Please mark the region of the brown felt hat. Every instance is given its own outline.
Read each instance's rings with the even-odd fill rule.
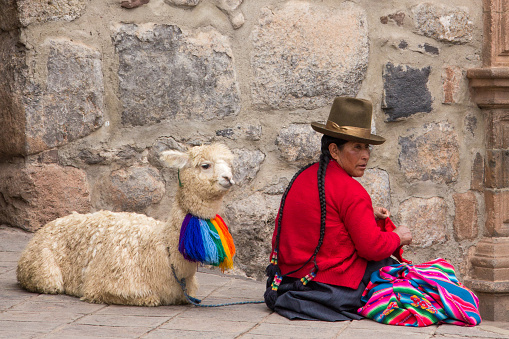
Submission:
[[[385,142],[385,138],[372,134],[371,133],[372,106],[371,101],[349,97],[335,97],[328,119],[325,125],[318,122],[312,122],[311,125],[315,131],[337,138],[376,145],[381,144]]]

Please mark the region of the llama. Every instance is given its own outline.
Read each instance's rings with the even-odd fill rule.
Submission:
[[[196,278],[197,263],[184,258],[178,249],[181,226],[186,215],[190,214],[203,219],[214,219],[219,212],[224,196],[233,184],[231,167],[234,154],[222,143],[192,147],[186,153],[173,150],[161,152],[161,159],[168,167],[179,168],[179,184],[168,222],[162,222],[141,214],[124,212],[101,211],[89,214],[74,213],[48,223],[35,234],[21,255],[17,269],[17,278],[20,285],[28,291],[53,294],[66,294],[79,297],[83,300],[94,303],[151,306],[187,303],[186,298],[173,272],[180,279],[185,278],[188,294],[194,297],[198,289]]]

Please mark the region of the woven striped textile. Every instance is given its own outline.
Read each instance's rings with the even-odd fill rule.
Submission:
[[[415,265],[405,263],[397,265],[387,266],[372,274],[370,282],[364,292],[361,300],[367,304],[359,309],[357,313],[381,323],[392,325],[420,327],[443,323],[465,326],[474,326],[480,324],[479,303],[477,296],[458,281],[453,266],[441,257],[432,261]]]

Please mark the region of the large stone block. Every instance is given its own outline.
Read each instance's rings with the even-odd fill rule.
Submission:
[[[385,67],[383,77],[384,87],[382,108],[386,115],[386,121],[397,121],[417,113],[429,113],[432,109],[432,97],[427,85],[428,80],[431,68],[427,67],[420,69],[413,68],[409,66],[397,65],[388,62]]]
[[[264,270],[268,263],[271,250],[271,244],[270,240],[274,229],[275,220],[279,206],[280,200],[280,195],[266,195],[260,192],[256,192],[244,198],[238,199],[229,199],[226,205],[225,212],[225,217],[235,242],[237,250],[236,259],[237,266],[241,269],[249,276],[261,279],[265,278]]]
[[[330,105],[334,97],[340,95],[355,96],[366,74],[369,51],[369,45],[366,13],[361,7],[351,2],[344,2],[330,7],[316,2],[290,1],[276,9],[263,8],[259,23],[254,27],[251,37],[253,44],[253,51],[251,55],[251,65],[255,78],[252,87],[252,96],[255,104],[275,109],[296,108],[300,107],[310,109]]]
[[[123,108],[122,117],[122,124],[126,126],[137,126],[157,123],[164,119],[197,120],[205,121],[219,119],[237,114],[240,109],[240,93],[235,71],[233,55],[228,38],[211,28],[184,32],[177,26],[148,24],[139,25],[131,24],[118,24],[113,35],[114,42],[119,59],[119,83],[120,99]]]
[[[241,185],[249,182],[255,178],[265,158],[265,154],[257,149],[253,151],[244,149],[234,149],[233,152],[235,157],[233,164],[234,174],[233,178],[236,184]]]
[[[410,228],[413,236],[412,246],[424,248],[429,247],[435,244],[443,243],[446,239],[447,204],[444,199],[439,197],[425,198],[418,198],[412,197],[402,202],[399,209],[399,216],[400,224]]]
[[[275,142],[280,152],[283,159],[289,162],[295,162],[298,164],[306,164],[310,162],[317,161],[320,155],[321,141],[322,134],[315,132],[309,124],[291,124],[290,126],[281,129],[279,132]]]
[[[81,16],[85,11],[88,1],[84,0],[17,0],[17,4],[19,19],[23,26],[27,26],[33,23],[41,23],[43,22],[60,20],[71,21]]]
[[[0,126],[2,126],[2,130],[0,134],[0,158],[10,155],[17,154],[24,154],[26,141],[25,134],[25,115],[23,105],[23,96],[24,80],[26,77],[26,50],[18,43],[19,37],[14,31],[9,32],[0,32]]]
[[[414,18],[414,23],[418,34],[426,36],[442,42],[458,44],[464,44],[472,41],[472,35],[474,30],[474,26],[467,12],[458,8],[448,8],[442,5],[436,5],[429,3],[422,3],[413,7],[412,11]]]
[[[0,135],[0,155],[23,155],[36,153],[62,145],[90,134],[102,125],[104,92],[101,56],[99,52],[81,44],[62,39],[49,41],[49,54],[47,62],[47,73],[46,84],[37,83],[27,77],[25,61],[25,52],[15,44],[16,40],[8,40],[1,43],[0,58],[9,60],[0,67],[0,74],[4,75],[0,81],[0,100],[2,104],[0,108],[0,122],[7,127]]]
[[[62,39],[62,40],[50,40],[50,51],[47,63],[47,82],[45,87],[38,84],[31,83],[27,88],[29,92],[25,99],[27,153],[36,153],[49,148],[62,145],[90,134],[102,125],[104,105],[103,100],[104,92],[101,55],[98,51],[81,44]]]
[[[165,185],[162,177],[157,169],[149,166],[131,166],[131,167],[119,169],[112,172],[107,176],[101,179],[96,186],[96,188],[100,196],[99,207],[115,211],[124,211],[141,212],[150,205],[157,203],[162,199],[165,192]]]
[[[469,191],[465,193],[458,193],[453,195],[455,206],[454,231],[456,239],[461,241],[466,239],[471,240],[476,238],[478,234],[478,206],[476,197],[474,193]]]
[[[371,197],[373,206],[380,206],[385,208],[390,209],[391,205],[389,176],[387,172],[383,170],[376,168],[371,168],[366,170],[363,176],[359,178],[355,178],[361,183]]]
[[[487,232],[484,236],[497,237],[509,237],[509,190],[506,189],[502,190],[485,190],[485,199],[486,221],[485,227]]]
[[[0,223],[4,223],[31,231],[35,231],[50,221],[76,211],[82,213],[90,213],[91,205],[88,184],[85,171],[72,167],[63,167],[53,164],[32,165],[16,164],[5,164],[0,164]]]
[[[509,150],[496,150],[491,149],[486,150],[485,177],[485,183],[486,187],[491,188],[509,188]]]
[[[9,31],[20,27],[17,5],[17,0],[4,0],[0,2],[2,9],[0,12],[0,31]]]
[[[495,109],[491,110],[483,110],[485,121],[486,149],[509,149],[509,110],[505,109]],[[504,96],[508,97],[507,96],[504,92]]]
[[[401,147],[401,152],[399,156],[399,163],[400,167],[407,179],[414,181],[416,180],[423,181],[430,180],[439,183],[450,183],[456,181],[458,177],[459,167],[459,148],[458,137],[452,125],[447,122],[440,122],[427,124],[410,136],[399,137],[399,144]]]

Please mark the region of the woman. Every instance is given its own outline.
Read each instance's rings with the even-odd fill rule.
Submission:
[[[366,169],[370,155],[370,144],[378,145],[384,142],[384,138],[371,134],[372,104],[366,100],[344,97],[335,98],[326,126],[316,122],[311,124],[313,129],[323,134],[320,161],[304,168],[295,175],[283,196],[272,241],[272,264],[268,268],[268,288],[265,298],[268,306],[289,319],[324,320],[332,321],[360,319],[356,311],[361,305],[361,295],[369,281],[371,273],[385,266],[398,263],[389,256],[400,246],[410,244],[412,237],[408,228],[401,226],[390,232],[383,232],[377,225],[376,218],[388,220],[389,213],[386,209],[378,207],[373,209],[370,197],[366,191],[353,177],[361,177]]]

